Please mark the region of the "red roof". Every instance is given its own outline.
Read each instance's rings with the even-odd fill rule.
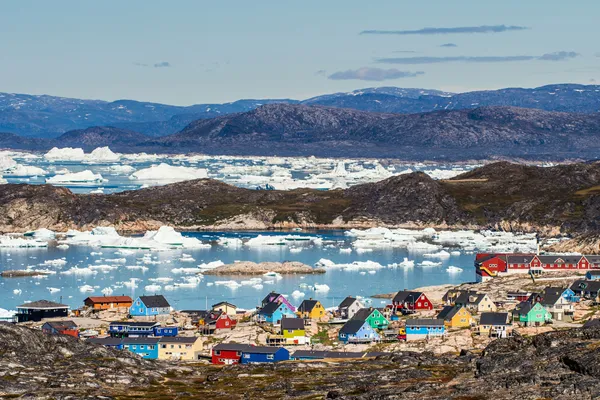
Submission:
[[[89,297],[84,300],[84,302],[101,303],[107,303],[107,302],[111,303],[132,302],[132,298],[128,296],[97,296],[95,297]]]

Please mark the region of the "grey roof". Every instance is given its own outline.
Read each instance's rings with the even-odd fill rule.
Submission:
[[[437,319],[410,319],[406,320],[406,326],[409,327],[416,326],[443,326],[444,324],[444,320],[435,318]]]
[[[271,303],[267,303],[264,307],[263,306],[259,313],[261,314],[268,315],[272,315],[279,307],[279,306],[284,303],[274,302],[269,302]]]
[[[395,303],[413,303],[417,301],[420,296],[421,296],[422,292],[410,291],[399,291],[395,296],[393,299],[394,304]]]
[[[577,264],[581,260],[582,256],[566,255],[540,255],[538,257],[542,263],[547,264]]]
[[[354,297],[348,296],[339,304],[338,308],[341,308],[339,309],[350,307],[357,299]]]
[[[600,326],[600,319],[590,319],[583,324],[583,328],[591,328]]]
[[[17,308],[28,309],[46,309],[69,308],[69,306],[67,305],[46,300],[37,300],[39,301],[29,302],[17,307]]]
[[[166,308],[171,306],[163,295],[153,295],[151,296],[140,296],[140,300],[143,302],[146,307],[153,308]]]
[[[486,297],[486,293],[479,293],[472,291],[463,291],[455,300],[455,304],[472,305],[477,305]]]
[[[292,354],[291,358],[308,358],[319,359],[336,358],[340,359],[345,358],[362,358],[366,354],[361,352],[346,352],[326,351],[304,350],[297,350]]]
[[[510,325],[508,321],[508,313],[504,312],[482,312],[480,319],[480,325],[488,325],[495,326],[506,325]]]
[[[507,263],[512,264],[528,264],[532,261],[535,256],[535,254],[520,254],[516,255],[507,255]]]
[[[600,276],[600,270],[591,270],[586,273],[589,274],[592,276]]]
[[[454,316],[462,307],[463,306],[444,306],[443,308],[437,316],[437,319],[446,320],[451,320]]]
[[[516,305],[513,311],[513,315],[524,315],[528,314],[535,305],[538,302],[534,302],[524,301]]]
[[[588,261],[588,262],[596,264],[600,263],[600,255],[587,255],[585,256]]]
[[[375,309],[367,308],[361,308],[356,312],[352,318],[352,319],[364,321],[375,311]]]
[[[179,336],[175,337],[161,337],[160,340],[161,343],[179,343],[192,344],[196,342],[199,338],[197,337],[184,337]]]
[[[121,344],[122,340],[121,338],[105,337],[101,338],[91,338],[86,340],[86,342],[106,346],[117,346]]]
[[[158,322],[150,322],[134,321],[130,321],[120,322],[114,321],[109,323],[110,326],[124,326],[122,325],[137,327],[150,327],[158,326],[162,325]]]
[[[365,323],[365,320],[351,319],[344,324],[340,331],[340,333],[349,334],[354,334],[358,332],[362,327]]]
[[[600,291],[600,281],[577,280],[573,282],[573,284],[569,287],[575,292],[596,292]]]
[[[244,351],[251,346],[246,344],[232,343],[221,343],[219,344],[218,344],[211,349],[219,351],[221,350],[226,351]]]
[[[53,328],[57,330],[66,329],[76,329],[77,325],[72,321],[70,320],[66,320],[68,321],[49,321],[44,324],[45,325],[49,325]]]
[[[550,287],[546,287],[542,292],[538,293],[532,293],[527,301],[531,303],[539,302],[541,304],[545,306],[552,306],[558,302],[562,297],[562,293],[566,290],[562,288]]]
[[[304,320],[299,318],[282,318],[281,323],[281,329],[284,330],[303,330],[305,329],[304,324]]]
[[[131,337],[127,337],[122,339],[122,342],[124,345],[129,344],[158,344],[161,338],[155,337],[137,337],[133,338]]]
[[[246,353],[263,354],[273,354],[282,349],[284,347],[263,346],[248,346],[249,347],[247,349],[242,352]]]
[[[443,301],[454,300],[459,297],[462,293],[467,291],[468,290],[454,289],[450,289],[443,295],[442,299]]]
[[[308,299],[310,300],[304,300],[300,305],[298,308],[298,311],[303,312],[311,312],[314,308],[319,302],[318,300]]]

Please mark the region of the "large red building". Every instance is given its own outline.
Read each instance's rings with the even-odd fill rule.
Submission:
[[[520,273],[529,273],[536,274],[544,272],[558,271],[600,269],[600,256],[592,255],[554,255],[522,254],[516,253],[510,254],[500,253],[494,254],[480,253],[476,255],[475,262],[476,276],[478,281],[484,281],[492,278],[498,276]]]
[[[219,365],[226,365],[239,364],[242,356],[242,352],[248,349],[249,345],[244,344],[228,343],[222,343],[213,347],[211,353],[211,360],[212,364]]]
[[[434,308],[432,303],[423,292],[411,291],[405,291],[399,291],[395,296],[392,301],[392,306],[395,311],[408,311],[431,310]]]

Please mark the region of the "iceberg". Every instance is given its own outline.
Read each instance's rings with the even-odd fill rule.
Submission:
[[[121,156],[120,154],[117,154],[111,151],[109,147],[100,147],[95,149],[89,154],[85,155],[84,160],[86,163],[107,162],[112,162],[120,160]]]
[[[84,285],[80,287],[79,288],[80,292],[83,293],[90,292],[88,293],[94,292],[94,288],[92,286],[88,285]]]
[[[46,179],[46,183],[53,184],[70,184],[87,183],[91,183],[104,182],[105,180],[101,174],[95,174],[90,170],[86,170],[80,172],[63,174],[61,175],[56,175]]]
[[[46,175],[48,172],[41,168],[33,166],[28,166],[20,164],[17,164],[13,166],[2,171],[4,175],[10,176],[23,177],[37,176],[42,175]]]
[[[162,288],[160,285],[152,284],[153,285],[148,285],[144,287],[144,290],[147,292],[152,292],[157,293],[155,292],[160,292]]]
[[[101,291],[102,295],[109,296],[113,294],[113,289],[109,287],[107,287],[103,289]]]
[[[455,266],[450,266],[445,270],[449,273],[459,273],[463,271],[463,269]]]
[[[37,239],[33,239],[33,240],[3,235],[0,235],[0,248],[39,248],[48,246],[48,242]]]
[[[54,147],[44,155],[44,159],[51,161],[80,161],[84,160],[85,156],[83,149],[79,148],[69,148],[71,147],[61,148]]]
[[[161,164],[151,166],[151,167],[139,170],[130,175],[130,179],[141,181],[152,181],[166,183],[178,182],[182,181],[198,179],[208,178],[208,171],[204,169],[180,166],[174,166],[164,163],[159,163]]]

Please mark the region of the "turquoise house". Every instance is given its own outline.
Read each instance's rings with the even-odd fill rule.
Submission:
[[[369,323],[367,320],[351,319],[344,324],[339,333],[338,336],[339,341],[345,343],[366,343],[380,340],[379,335]]]
[[[133,338],[127,337],[129,338],[123,338],[121,344],[122,348],[140,356],[145,359],[158,359],[158,350],[160,338],[152,337],[148,337],[144,338],[140,337]]]
[[[441,337],[445,335],[445,325],[443,319],[407,319],[405,328],[406,338],[407,341],[416,340],[422,340],[437,337]]]
[[[170,305],[163,295],[154,295],[152,296],[140,296],[135,300],[130,308],[130,315],[134,317],[139,316],[154,316],[169,315],[171,310]]]
[[[529,302],[522,302],[517,305],[513,311],[513,320],[517,321],[521,323],[526,326],[538,326],[546,324],[552,320],[552,314],[548,311],[538,302],[533,303]]]
[[[275,301],[268,303],[264,306],[258,311],[258,321],[270,323],[274,325],[280,325],[281,321],[284,317],[289,318],[295,318],[296,316],[293,310],[289,307],[287,303],[283,302],[278,302]]]

